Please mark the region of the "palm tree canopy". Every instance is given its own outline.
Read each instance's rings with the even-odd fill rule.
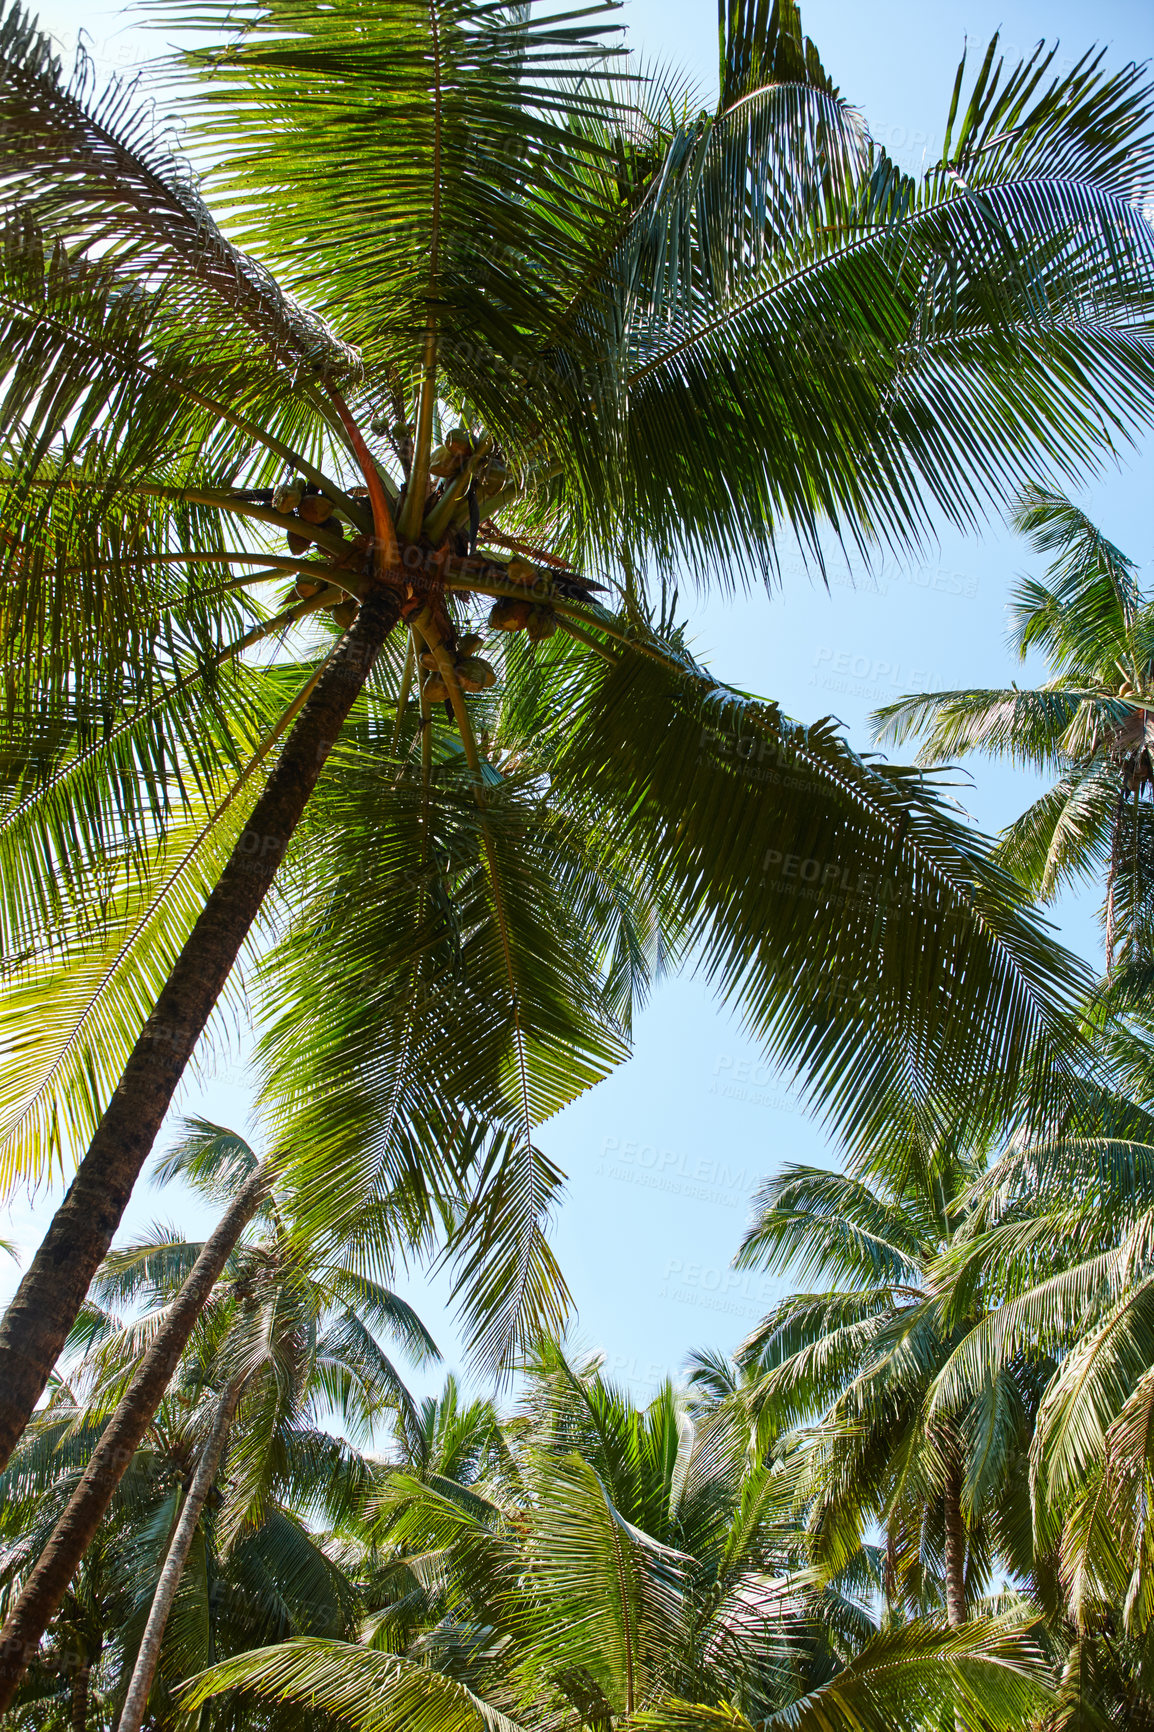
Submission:
[[[189,103],[192,148],[222,222],[126,85],[100,91],[85,60],[71,80],[27,16],[10,8],[0,28],[0,162],[10,217],[2,263],[0,495],[7,731],[3,812],[5,995],[0,1036],[17,1061],[2,1094],[4,1172],[40,1171],[90,1134],[223,861],[251,841],[245,820],[274,756],[360,602],[384,584],[406,612],[408,649],[389,641],[348,730],[349,782],[284,866],[289,937],[268,988],[277,1017],[265,1056],[277,1124],[296,1125],[319,1083],[333,1090],[350,1206],[465,1196],[468,1223],[496,1196],[474,1338],[494,1363],[526,1327],[557,1326],[564,1308],[541,1228],[560,1179],[534,1144],[538,1124],[625,1052],[629,1012],[653,957],[689,945],[852,1136],[955,1090],[980,1113],[1021,1093],[1032,1054],[1070,1046],[1079,974],[1023,915],[1017,889],[921,779],[855,757],[827,724],[807,730],[708,679],[647,598],[652,575],[773,572],[779,535],[915,542],[938,511],[963,522],[1035,471],[1080,472],[1095,461],[1102,429],[1137,426],[1149,413],[1151,101],[1140,72],[1088,58],[1059,76],[1049,56],[958,71],[943,157],[919,183],[900,175],[829,81],[791,3],[725,9],[719,103],[703,113],[669,76],[642,78],[605,34],[608,19],[451,0],[317,11],[292,1],[257,14],[209,4],[165,13],[200,44],[166,73]],[[317,1001],[302,968],[321,912],[328,1001],[348,1009],[342,1051],[303,1055],[285,1030]],[[460,678],[480,596],[548,646]],[[370,856],[380,889],[405,889],[408,922],[349,894]],[[488,722],[504,736],[496,765],[484,748]],[[766,773],[752,798],[743,746]]]
[[[792,1166],[764,1183],[737,1260],[741,1266],[790,1271],[799,1282],[824,1278],[825,1288],[791,1293],[758,1325],[738,1353],[747,1385],[734,1396],[751,1410],[763,1440],[798,1434],[806,1440],[803,1496],[818,1558],[830,1569],[844,1568],[864,1543],[869,1522],[885,1523],[887,1594],[917,1610],[939,1605],[946,1535],[942,1502],[952,1475],[966,1529],[966,1598],[976,1603],[1000,1568],[1027,1580],[1033,1571],[1025,1466],[1033,1419],[1049,1372],[1016,1357],[989,1368],[966,1389],[966,1400],[935,1412],[931,1399],[936,1381],[967,1330],[977,1325],[986,1296],[980,1287],[944,1315],[936,1297],[936,1271],[969,1227],[971,1190],[986,1169],[985,1151],[956,1138],[891,1140],[845,1174]]]
[[[1126,934],[1131,952],[1142,952],[1151,916],[1144,885],[1151,851],[1149,801],[1154,767],[1149,700],[1154,699],[1154,608],[1139,586],[1136,565],[1064,496],[1034,486],[1024,493],[1010,520],[1035,552],[1048,556],[1046,581],[1023,577],[1012,592],[1010,645],[1023,660],[1033,649],[1045,656],[1052,677],[1038,689],[975,690],[910,695],[878,712],[879,735],[892,743],[923,736],[919,761],[930,765],[976,750],[1054,775],[1053,784],[1004,833],[998,854],[1012,872],[1041,896],[1052,896],[1068,883],[1108,871],[1107,938],[1112,957],[1115,931]]]
[[[545,1343],[530,1370],[521,1412],[507,1428],[508,1454],[483,1485],[435,1487],[399,1473],[377,1509],[377,1544],[390,1540],[409,1573],[393,1622],[377,1622],[363,1645],[301,1640],[229,1661],[194,1681],[184,1700],[189,1708],[233,1690],[269,1703],[317,1705],[353,1727],[408,1724],[502,1732],[566,1721],[590,1728],[775,1725],[841,1729],[918,1723],[912,1716],[964,1702],[976,1726],[1010,1725],[1038,1700],[1036,1659],[1026,1643],[987,1623],[959,1642],[928,1623],[878,1637],[861,1605],[834,1606],[812,1591],[801,1565],[801,1536],[791,1515],[792,1481],[772,1463],[749,1464],[729,1412],[695,1425],[683,1400],[668,1386],[642,1411],[589,1366],[573,1365],[555,1344]],[[426,1634],[397,1646],[401,1607],[423,1596]]]

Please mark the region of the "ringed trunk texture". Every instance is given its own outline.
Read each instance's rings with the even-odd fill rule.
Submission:
[[[341,727],[400,611],[395,594],[382,586],[367,598],[292,730],[248,823],[180,954],[126,1065],[125,1071],[72,1184],[0,1325],[0,1470],[5,1465],[44,1388],[97,1269],[106,1254],[136,1180],[151,1148],[183,1071],[215,1005]]]
[[[956,1446],[951,1445],[948,1455],[944,1489],[945,1579],[947,1618],[949,1626],[956,1629],[967,1622],[965,1585],[966,1533],[962,1505],[963,1473]]]
[[[269,1180],[262,1167],[247,1180],[205,1244],[98,1441],[88,1465],[27,1581],[0,1635],[0,1715],[6,1710],[89,1543],[161,1400],[198,1317],[245,1226],[259,1207]]]
[[[164,1632],[203,1508],[215,1480],[225,1442],[234,1417],[241,1392],[241,1379],[235,1379],[221,1397],[190,1486],[159,1577],[116,1732],[140,1732],[159,1661]]]

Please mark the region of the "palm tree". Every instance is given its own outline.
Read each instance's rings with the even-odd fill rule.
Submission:
[[[603,797],[656,861],[715,971],[770,1040],[846,1122],[867,1120],[913,1073],[970,1093],[1013,1088],[1037,1034],[1061,1035],[1064,992],[1044,984],[1056,958],[1021,919],[1010,887],[910,778],[862,764],[827,726],[805,731],[711,682],[647,617],[642,570],[772,572],[780,530],[916,541],[934,509],[965,522],[1038,466],[1081,471],[1103,430],[1149,416],[1151,360],[1138,342],[1149,301],[1147,94],[1134,68],[1110,77],[1092,57],[1048,85],[1045,55],[1003,77],[993,46],[971,86],[960,71],[943,160],[917,185],[900,175],[831,86],[791,4],[726,9],[718,107],[699,115],[674,83],[633,80],[594,18],[542,17],[453,0],[317,11],[288,0],[252,19],[220,1],[197,14],[199,49],[185,61],[221,206],[251,256],[227,238],[125,87],[96,96],[86,62],[71,84],[30,20],[10,9],[0,30],[0,162],[10,211],[1,324],[6,703],[6,1042],[18,1078],[5,1097],[9,1170],[91,1145],[0,1329],[0,1461],[31,1414],[194,1049],[347,718],[389,710],[392,727],[366,731],[415,758],[396,795],[412,815],[434,785],[433,706],[448,702],[459,738],[457,787],[473,798],[485,932],[504,969],[505,1066],[546,1110],[562,1093],[555,1026],[527,1022],[516,894],[500,877],[497,803],[466,693],[493,677],[471,652],[471,598],[494,602],[493,626],[565,637],[575,730],[556,772],[573,799]],[[767,859],[838,887],[820,911],[761,882]],[[444,914],[431,822],[420,867],[425,922]],[[749,741],[773,779],[755,803],[731,758]],[[254,664],[244,654],[293,628],[294,658]],[[828,1003],[830,967],[869,1001]],[[297,589],[260,602],[280,574]]]
[[[37,1653],[14,1704],[13,1721],[63,1732],[85,1732],[94,1719],[103,1728],[101,1679],[105,1648],[117,1618],[115,1573],[105,1535],[90,1549],[54,1620],[50,1637]],[[25,1537],[15,1526],[8,1511],[4,1526],[9,1568],[13,1542]],[[0,1599],[6,1599],[7,1580],[0,1591]]]
[[[1049,1363],[1028,1458],[1034,1541],[1040,1562],[1033,1589],[1050,1626],[1063,1710],[1053,1724],[1080,1728],[1099,1714],[1111,1722],[1139,1725],[1154,1723],[1154,1696],[1149,1687],[1149,1656],[1154,1638],[1154,1565],[1148,1528],[1152,1489],[1149,1422],[1154,1358],[1154,1139],[1134,1135],[1136,1114],[1105,1099],[1097,1121],[1060,1128],[1047,1140],[1023,1140],[990,1169],[973,1191],[968,1225],[935,1275],[945,1317],[979,1313],[941,1368],[930,1392],[931,1412],[954,1413],[1015,1362]]]
[[[142,1570],[133,1598],[151,1602],[118,1718],[119,1732],[139,1732],[162,1655],[162,1641],[194,1545],[203,1548],[209,1497],[216,1567],[287,1501],[296,1511],[338,1519],[361,1500],[371,1479],[363,1461],[318,1425],[326,1410],[335,1412],[345,1429],[364,1442],[381,1414],[400,1408],[415,1425],[418,1416],[404,1382],[377,1342],[377,1331],[392,1333],[417,1364],[436,1356],[436,1348],[411,1308],[363,1270],[357,1257],[317,1257],[287,1232],[273,1195],[262,1207],[262,1232],[239,1245],[204,1313],[167,1400],[184,1414],[173,1446],[183,1459],[188,1490],[159,1529],[168,1543],[154,1570]],[[72,1381],[96,1384],[86,1406],[97,1419],[111,1404],[201,1248],[160,1230],[109,1257],[97,1277],[82,1330],[88,1351]],[[202,1121],[191,1121],[160,1169],[162,1182],[180,1175],[211,1196],[239,1190],[258,1161],[242,1138]],[[97,1306],[129,1307],[130,1323]],[[224,1451],[228,1451],[225,1486],[217,1485]]]
[[[530,1375],[520,1413],[506,1429],[508,1459],[502,1472],[467,1488],[396,1475],[376,1509],[376,1534],[407,1556],[411,1585],[425,1599],[425,1630],[404,1649],[378,1630],[365,1645],[298,1641],[211,1668],[183,1697],[187,1709],[235,1688],[272,1703],[310,1704],[348,1723],[359,1724],[366,1699],[383,1729],[416,1721],[431,1727],[532,1727],[565,1721],[592,1729],[766,1725],[808,1729],[926,1725],[949,1703],[964,1700],[973,1726],[1011,1725],[1037,1697],[1026,1649],[1016,1653],[1004,1631],[983,1627],[966,1662],[956,1634],[920,1628],[877,1637],[862,1605],[842,1604],[840,1621],[805,1581],[803,1536],[790,1515],[794,1482],[773,1463],[750,1464],[727,1414],[697,1428],[684,1401],[667,1385],[643,1411],[598,1376],[595,1365],[573,1366],[556,1346],[545,1344]]]
[[[1154,612],[1139,588],[1136,565],[1098,530],[1081,510],[1061,495],[1034,486],[1024,494],[1010,521],[1035,552],[1052,555],[1044,581],[1024,578],[1013,591],[1011,644],[1023,660],[1032,649],[1045,654],[1051,676],[1041,688],[961,691],[906,696],[877,713],[882,737],[896,742],[923,735],[920,761],[930,764],[976,750],[1054,775],[1054,783],[1004,832],[1000,853],[1005,863],[1036,895],[1048,899],[1073,882],[1105,875],[1104,923],[1108,973],[1117,959],[1149,959],[1152,941],[1154,745]]]
[[[984,1153],[945,1137],[932,1146],[918,1140],[883,1148],[849,1174],[792,1165],[765,1183],[756,1197],[754,1219],[738,1252],[737,1264],[834,1279],[829,1288],[791,1293],[762,1321],[740,1350],[742,1406],[755,1415],[761,1442],[802,1430],[805,1468],[801,1490],[818,1563],[827,1570],[844,1569],[860,1551],[871,1522],[885,1532],[885,1590],[889,1601],[919,1611],[944,1605],[949,1624],[959,1628],[1000,1568],[1021,1581],[1031,1574],[1030,1508],[1025,1471],[1033,1420],[1050,1367],[1017,1355],[973,1384],[964,1404],[934,1412],[929,1401],[937,1377],[962,1337],[982,1316],[980,1291],[944,1323],[932,1286],[936,1268],[968,1226],[967,1190],[986,1167]]]
[[[14,1725],[80,1732],[81,1723],[111,1732],[119,1716],[151,1597],[196,1461],[204,1410],[202,1386],[192,1372],[168,1394],[130,1465],[8,1712]],[[166,1665],[179,1677],[218,1657],[296,1635],[337,1636],[352,1634],[358,1609],[358,1593],[339,1567],[330,1542],[316,1532],[317,1519],[339,1519],[351,1490],[371,1481],[372,1467],[345,1441],[327,1436],[313,1451],[297,1449],[292,1475],[281,1473],[255,1517],[227,1551],[219,1542],[216,1499],[210,1503],[185,1570],[165,1648]],[[102,1420],[71,1386],[59,1385],[22,1440],[2,1479],[0,1606],[7,1610],[84,1469]],[[158,1688],[149,1711],[155,1724],[168,1721],[172,1699]]]

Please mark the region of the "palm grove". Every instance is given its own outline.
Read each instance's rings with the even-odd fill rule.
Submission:
[[[0,1327],[4,1638],[0,1701],[18,1724],[139,1728],[183,1720],[380,1727],[1049,1726],[1149,1721],[1149,1187],[1146,1037],[1147,620],[1131,567],[1056,492],[1151,418],[1151,102],[1140,69],[984,59],[959,69],[940,159],[917,181],[898,170],[830,80],[790,1],[723,7],[717,107],[703,110],[676,76],[631,61],[611,17],[449,0],[328,8],[207,4],[163,16],[194,44],[159,76],[188,123],[181,155],[135,87],[64,67],[34,19],[13,7],[0,20],[3,737],[0,1166],[6,1184],[76,1173]],[[628,1057],[633,1016],[663,968],[700,967],[842,1140],[846,1175],[788,1171],[766,1185],[740,1257],[834,1284],[790,1297],[730,1362],[700,1353],[687,1384],[641,1409],[559,1346],[570,1304],[545,1231],[561,1180],[538,1127]],[[1062,566],[1025,609],[1022,642],[1053,654],[1058,691],[912,700],[888,726],[928,733],[927,758],[990,743],[1059,770],[1056,793],[995,846],[957,817],[932,769],[857,755],[828,720],[806,725],[712,677],[688,648],[675,589],[774,579],[781,545],[916,548],[941,520],[966,526],[1022,497],[1023,523]],[[110,1245],[194,1049],[251,1005],[257,1026],[264,1157],[224,1128],[194,1122],[163,1160],[223,1211],[203,1245],[163,1232],[114,1251]],[[403,1365],[437,1350],[389,1282],[402,1266],[447,1267],[476,1373],[521,1372],[510,1408],[411,1398]],[[1099,871],[1107,836],[1110,974],[1103,992],[1031,909],[1066,871]],[[767,863],[791,853],[824,862],[825,896],[786,895]]]

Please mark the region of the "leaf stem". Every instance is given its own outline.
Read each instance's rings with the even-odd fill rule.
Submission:
[[[410,630],[401,682],[398,693],[396,713],[390,753],[395,757],[398,753],[404,713],[408,699],[417,664],[414,637]]]
[[[380,578],[400,565],[400,554],[392,513],[374,460],[351,412],[335,385],[325,380],[325,390],[343,425],[351,443],[368,487],[375,538],[374,552],[377,574]]]

